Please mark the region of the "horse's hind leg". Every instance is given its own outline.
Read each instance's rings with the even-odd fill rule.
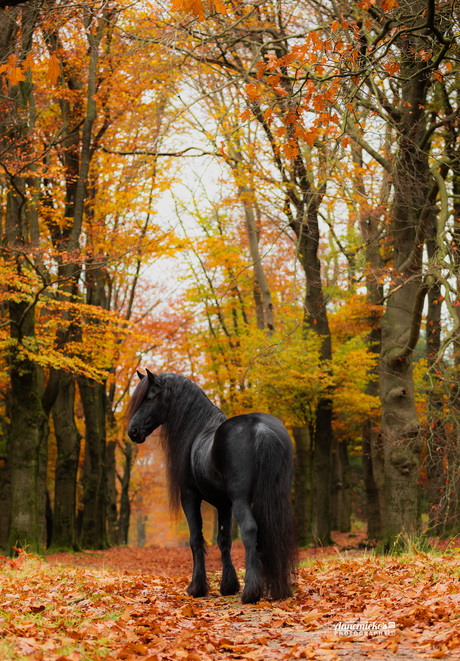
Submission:
[[[222,565],[222,577],[220,587],[220,591],[223,596],[238,594],[240,587],[236,572],[231,559],[231,552],[232,540],[231,533],[232,513],[230,507],[223,507],[218,509],[218,524],[219,528],[218,532],[217,541],[221,553]]]
[[[184,512],[188,523],[190,534],[190,545],[193,557],[193,572],[191,582],[187,589],[187,593],[194,597],[202,597],[206,595],[208,591],[208,586],[206,576],[205,561],[204,538],[202,532],[201,499],[195,492],[188,491],[181,499]]]
[[[246,561],[245,584],[242,596],[242,603],[255,603],[259,601],[263,592],[263,580],[261,570],[261,564],[257,549],[257,525],[252,513],[249,502],[245,500],[235,500],[233,503],[233,513],[240,527],[242,539],[245,547]]]

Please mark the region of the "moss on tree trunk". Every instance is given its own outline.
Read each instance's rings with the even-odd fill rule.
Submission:
[[[10,373],[11,383],[11,433],[9,447],[9,457],[11,488],[9,546],[21,547],[33,552],[42,552],[45,536],[46,468],[47,452],[46,448],[47,436],[45,432],[46,420],[40,396],[37,365],[14,354]],[[33,337],[34,323],[34,312],[33,308],[24,314],[27,307],[25,303],[10,303],[10,319],[20,321],[22,331],[28,338]],[[17,334],[12,330],[12,336]]]

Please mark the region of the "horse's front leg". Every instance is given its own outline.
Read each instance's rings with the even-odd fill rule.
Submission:
[[[222,507],[218,509],[218,524],[219,528],[217,538],[217,542],[221,553],[222,565],[222,577],[220,587],[220,591],[222,595],[233,595],[239,592],[240,587],[236,572],[231,559],[231,553],[232,539],[231,535],[232,519],[232,512],[230,507]]]
[[[201,501],[201,497],[191,490],[187,490],[181,497],[182,506],[188,523],[190,534],[190,545],[193,557],[193,569],[192,580],[187,589],[187,593],[194,597],[202,597],[206,595],[208,591],[208,586],[206,577],[204,539],[202,532]]]

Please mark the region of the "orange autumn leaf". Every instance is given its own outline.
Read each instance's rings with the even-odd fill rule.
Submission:
[[[245,90],[247,94],[251,100],[255,100],[260,94],[260,90],[258,86],[253,83],[252,83],[245,85]]]
[[[60,65],[59,58],[53,53],[50,57],[48,63],[47,74],[47,78],[53,87],[55,86],[60,74]]]
[[[172,10],[187,14],[192,14],[200,19],[204,19],[205,16],[204,11],[204,6],[202,0],[172,0]]]
[[[226,5],[220,0],[210,0],[211,3],[214,7],[217,12],[225,16],[228,12]]]
[[[10,55],[6,64],[1,66],[0,67],[0,74],[5,72],[10,84],[13,86],[15,86],[20,82],[25,80],[25,76],[21,66],[18,66],[17,58],[15,54]]]
[[[305,139],[307,143],[310,147],[313,147],[315,141],[318,136],[318,132],[316,131],[310,131],[305,133]]]

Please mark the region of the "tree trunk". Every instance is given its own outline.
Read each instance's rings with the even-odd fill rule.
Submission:
[[[441,344],[441,315],[442,303],[440,282],[433,281],[428,292],[428,309],[426,323],[426,355],[428,368],[432,370],[432,376],[433,387],[428,396],[427,408],[428,408],[427,450],[425,462],[428,485],[429,509],[429,519],[428,530],[429,534],[440,535],[445,528],[448,509],[448,499],[446,487],[446,480],[448,469],[447,446],[446,432],[443,420],[443,410],[444,406],[442,388],[434,368],[437,360]],[[427,253],[430,261],[435,258],[437,250],[436,242],[437,234],[436,216],[432,214],[427,241]]]
[[[380,249],[380,236],[379,219],[388,200],[389,190],[388,172],[383,174],[379,208],[366,210],[367,196],[363,176],[363,148],[353,141],[352,146],[352,158],[357,167],[357,173],[354,178],[353,186],[355,195],[361,200],[364,210],[359,212],[359,220],[362,237],[364,241],[367,267],[365,274],[366,278],[367,302],[372,306],[368,318],[370,329],[367,339],[368,350],[377,358],[380,354],[381,336],[380,316],[378,310],[383,301],[383,286],[375,274],[381,272],[383,265]],[[383,449],[379,430],[374,419],[370,418],[363,423],[362,434],[362,463],[367,505],[367,538],[371,540],[380,540],[383,534],[382,525],[382,515],[384,507],[384,472]],[[375,397],[379,396],[378,367],[369,374],[369,379],[366,389],[366,394]],[[386,144],[389,150],[391,142],[391,133],[387,128]]]
[[[404,287],[395,292],[389,301],[388,306],[382,321],[382,343],[380,369],[380,389],[382,405],[382,431],[384,455],[385,507],[383,523],[384,527],[385,547],[392,548],[401,534],[406,538],[420,531],[418,482],[419,474],[419,461],[421,446],[418,421],[415,405],[411,353],[406,351],[410,346],[410,335],[413,322],[413,308],[418,292],[417,285],[407,281]],[[400,538],[398,542],[404,543],[407,539]]]
[[[294,427],[293,432],[295,444],[294,471],[294,516],[297,539],[298,546],[303,547],[308,546],[312,540],[312,450],[310,432],[308,427]]]
[[[11,441],[9,451],[11,490],[10,515],[9,546],[26,548],[32,552],[41,552],[44,546],[45,532],[45,505],[46,499],[45,484],[43,480],[43,466],[45,453],[43,446],[46,418],[43,412],[39,395],[36,368],[30,361],[20,361],[11,371],[12,410]]]
[[[108,538],[110,545],[118,545],[120,537],[119,534],[119,525],[117,507],[117,499],[116,478],[117,474],[116,467],[116,456],[115,454],[117,442],[113,440],[107,442],[106,450],[107,456],[106,468],[107,484],[107,516]]]
[[[41,551],[45,542],[45,490],[47,439],[45,426],[46,420],[40,397],[38,368],[29,357],[24,357],[20,349],[23,344],[33,347],[35,342],[35,308],[23,299],[12,285],[12,295],[8,305],[10,320],[10,333],[12,342],[10,378],[11,388],[11,425],[8,458],[11,486],[9,546],[26,546],[33,551]],[[0,139],[9,189],[7,193],[3,254],[16,265],[18,278],[27,278],[30,268],[30,262],[22,257],[30,241],[36,238],[37,211],[35,205],[35,195],[27,195],[25,178],[17,172],[17,164],[22,163],[21,173],[25,170],[28,156],[33,161],[30,134],[34,127],[33,97],[30,71],[26,81],[18,85],[7,84],[2,101],[3,109],[0,119]],[[31,2],[24,6],[0,10],[0,62],[5,63],[11,55],[15,57],[15,66],[19,66],[30,52],[33,35],[40,7]]]
[[[142,548],[145,546],[146,536],[146,522],[147,518],[142,512],[138,512],[136,517],[137,529],[137,544],[138,548]]]
[[[76,488],[81,438],[76,426],[74,418],[75,383],[73,377],[69,374],[61,372],[59,376],[59,391],[52,410],[57,447],[55,478],[54,514],[53,529],[53,548],[78,550],[78,544],[76,526]]]
[[[454,367],[455,371],[454,388],[452,388],[450,406],[452,413],[452,435],[448,444],[448,452],[447,452],[449,471],[447,488],[449,501],[448,532],[452,535],[460,534],[460,402],[460,156],[457,150],[455,164],[453,171],[453,218],[454,222],[452,247],[454,247],[456,283],[456,298],[453,308],[457,317],[456,321],[457,327],[454,337]]]
[[[269,286],[263,265],[259,247],[259,234],[254,209],[254,193],[249,186],[244,186],[240,184],[238,187],[239,196],[244,208],[247,234],[252,264],[254,271],[254,287],[256,314],[260,327],[264,328],[270,336],[273,332],[275,327],[273,303]],[[259,322],[259,317],[263,317],[263,325]],[[262,304],[262,316],[260,313],[260,301]],[[238,177],[238,173],[234,176]]]
[[[79,282],[81,274],[81,264],[76,258],[80,252],[80,239],[88,193],[88,183],[91,159],[94,153],[92,142],[92,132],[97,113],[97,106],[95,98],[99,57],[99,46],[106,21],[105,12],[96,27],[90,8],[83,7],[85,30],[89,44],[89,55],[86,108],[85,115],[79,102],[72,102],[72,93],[67,97],[63,94],[60,100],[64,141],[63,157],[65,166],[66,188],[64,211],[65,223],[60,223],[49,219],[48,223],[54,247],[58,254],[59,278],[58,301],[80,301]],[[59,394],[53,413],[58,449],[56,468],[54,546],[65,548],[78,548],[78,539],[75,516],[76,500],[76,485],[81,439],[74,420],[74,410],[75,384],[68,374],[61,372],[60,377]],[[100,474],[105,456],[94,437],[100,433],[97,422],[95,427],[86,431],[85,469],[90,477],[85,489],[84,505],[86,514],[82,521],[82,544],[98,548],[105,545],[105,523],[102,527],[93,510],[100,511],[102,494],[107,490],[100,486]],[[100,417],[97,400],[90,386],[81,385],[80,391],[85,413],[89,418],[87,425]],[[66,64],[62,66],[63,82],[70,91],[79,88],[82,83],[74,69]],[[65,330],[58,328],[57,340],[63,344],[81,335],[79,320]],[[65,50],[62,46],[58,32],[47,32],[48,45],[65,60]],[[68,322],[73,312],[64,311],[64,316]],[[82,134],[74,129],[82,122]],[[82,384],[91,381],[82,377]]]
[[[6,418],[2,418],[0,421],[1,426],[0,431],[0,548],[6,553],[8,548],[9,534],[10,511],[11,489],[9,454],[10,434],[10,426],[9,421],[11,417],[10,394],[7,390],[6,397]]]
[[[244,210],[247,237],[254,273],[254,299],[258,329],[265,329],[268,335],[272,334],[275,328],[274,311],[271,293],[268,281],[266,277],[259,246],[259,230],[257,223],[255,210],[257,210],[256,197],[253,185],[246,183],[250,167],[246,168],[241,152],[242,148],[237,135],[233,134],[227,136],[227,147],[229,152],[228,163],[232,169],[234,178],[238,188],[238,196]]]
[[[331,538],[330,534],[331,526],[330,498],[331,454],[332,424],[332,400],[323,397],[318,403],[316,414],[316,423],[313,462],[313,535],[316,543],[323,545],[331,543]]]
[[[383,524],[382,519],[385,508],[384,471],[384,454],[381,434],[374,419],[370,418],[364,422],[362,430],[362,451],[363,473],[367,506],[367,539],[372,540],[381,540],[383,536]],[[368,350],[376,354],[380,353],[381,332],[380,321],[371,316],[372,328],[367,339]],[[366,394],[377,397],[379,393],[379,384],[373,371],[366,387]],[[372,293],[372,287],[367,286],[371,301],[375,301],[377,292]]]
[[[317,208],[318,199],[311,202],[307,214],[307,222],[300,224],[294,220],[291,225],[296,233],[299,243],[299,257],[306,275],[305,318],[304,325],[306,330],[313,332],[321,338],[320,356],[324,369],[329,369],[332,357],[331,337],[321,279],[321,265],[318,257],[319,239],[319,230]],[[329,392],[325,392],[319,399],[316,410],[313,449],[312,494],[313,537],[317,543],[324,545],[331,543],[330,530],[331,521],[330,502],[332,425],[332,399]]]
[[[392,228],[394,276],[388,297],[387,309],[382,319],[382,334],[380,372],[380,392],[382,404],[382,432],[384,451],[385,483],[384,546],[390,548],[407,544],[408,538],[420,532],[419,503],[419,461],[422,444],[415,404],[412,365],[412,356],[418,339],[426,290],[421,281],[423,251],[428,223],[432,213],[437,190],[430,180],[427,155],[419,145],[423,144],[426,128],[425,108],[428,78],[423,64],[416,60],[414,53],[423,45],[417,37],[409,35],[400,39],[401,64],[400,117],[398,123],[398,152],[393,170],[394,198],[392,209]],[[413,8],[418,7],[420,3],[412,3]]]
[[[33,552],[42,552],[45,541],[46,475],[47,451],[46,446],[47,436],[45,432],[46,420],[39,391],[38,371],[36,365],[28,359],[22,359],[14,356],[10,374],[11,382],[11,437],[8,460],[10,467],[11,490],[9,546],[21,547]],[[10,302],[10,318],[20,326],[24,338],[34,337],[34,308],[23,317],[27,305],[23,303],[11,303]],[[16,327],[14,322],[11,327],[13,337],[17,334],[13,331]]]
[[[345,440],[338,441],[334,440],[332,445],[331,496],[331,529],[343,532],[347,532],[351,530],[351,498],[350,471],[347,447],[347,444]]]
[[[125,444],[124,451],[125,461],[123,475],[121,479],[120,507],[119,522],[119,539],[121,544],[128,545],[128,539],[130,520],[130,513],[131,509],[129,497],[129,489],[133,459],[133,445],[129,442]]]
[[[7,449],[6,445],[0,452],[0,549],[4,549],[6,551],[8,545],[9,537],[10,503],[11,482],[10,481],[10,466],[8,460]]]
[[[83,548],[103,549],[107,547],[106,518],[106,491],[107,485],[106,476],[105,385],[86,377],[79,377],[78,382],[84,412],[85,424],[85,450],[83,511],[80,543]]]
[[[366,492],[367,510],[367,538],[370,540],[380,540],[383,534],[382,521],[382,516],[385,504],[384,499],[385,495],[384,490],[384,461],[383,448],[380,435],[375,427],[374,421],[369,419],[364,423],[362,433],[363,445],[362,454],[364,483]]]

